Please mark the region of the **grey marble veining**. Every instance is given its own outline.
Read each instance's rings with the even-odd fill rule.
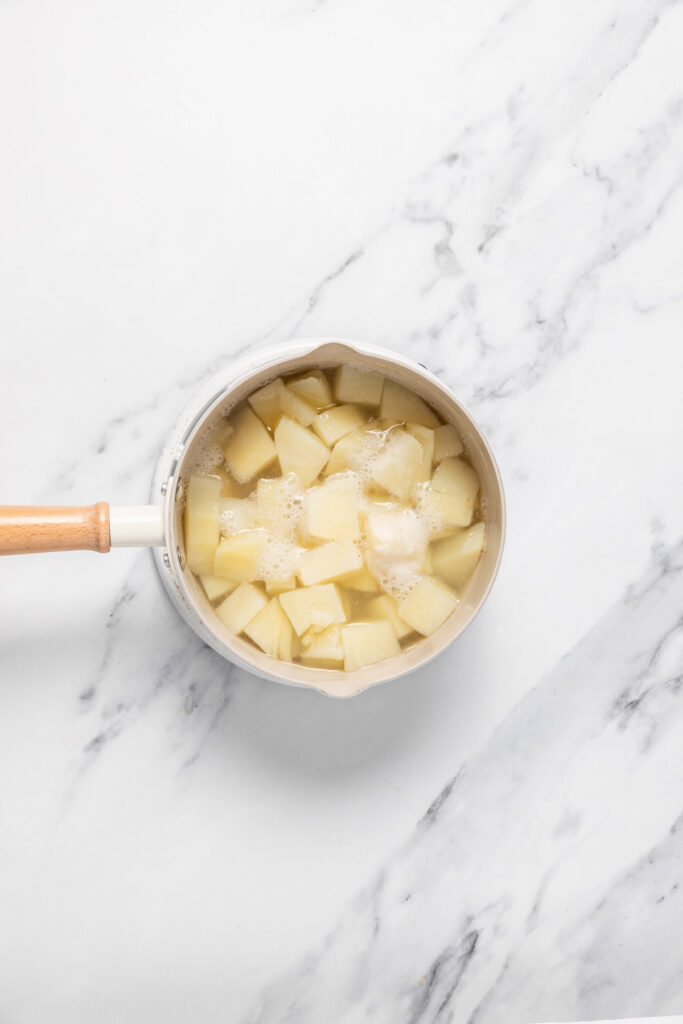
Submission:
[[[683,1012],[681,919],[683,582],[680,239],[683,229],[683,4],[662,0],[443,2],[279,2],[265,10],[251,4],[55,6],[32,0],[0,10],[0,221],[0,332],[6,347],[0,408],[6,502],[143,503],[167,429],[192,393],[239,354],[296,336],[344,336],[386,345],[427,365],[452,387],[488,434],[503,472],[509,508],[508,543],[500,577],[483,612],[453,648],[423,671],[344,703],[266,683],[230,666],[202,644],[169,607],[147,552],[4,559],[0,567],[0,1020],[5,1024],[162,1021],[490,1024]]]

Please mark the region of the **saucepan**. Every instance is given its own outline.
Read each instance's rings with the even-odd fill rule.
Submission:
[[[170,600],[189,626],[212,648],[229,661],[261,677],[281,683],[312,688],[332,697],[346,697],[418,669],[446,649],[463,632],[482,606],[496,577],[502,554],[505,530],[505,503],[501,477],[489,445],[473,419],[448,388],[424,366],[387,349],[353,341],[330,339],[297,340],[253,352],[213,376],[185,407],[170,432],[154,471],[149,505],[122,508],[103,502],[81,507],[0,507],[0,554],[25,553],[84,549],[104,553],[115,547],[149,547]],[[380,372],[419,395],[457,430],[481,483],[481,509],[486,526],[485,549],[454,613],[430,636],[420,640],[393,658],[350,672],[309,667],[273,659],[242,638],[231,635],[219,621],[185,560],[182,518],[187,472],[200,437],[244,398],[276,377],[308,369],[337,366],[344,363]]]

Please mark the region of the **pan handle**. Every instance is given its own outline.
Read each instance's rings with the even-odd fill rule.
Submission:
[[[105,501],[89,506],[0,506],[0,555],[77,550],[90,550],[106,554],[111,547],[138,546],[165,546],[162,506],[111,507]]]

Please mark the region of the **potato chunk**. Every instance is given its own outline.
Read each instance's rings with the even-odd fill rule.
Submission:
[[[427,536],[417,515],[413,510],[379,505],[368,511],[366,522],[366,541],[368,549],[368,558],[370,571],[381,581],[388,578],[401,583],[406,582],[420,572],[427,548]]]
[[[459,532],[453,536],[435,542],[431,548],[433,571],[446,580],[452,586],[461,587],[469,580],[478,562],[484,547],[485,537],[485,524],[481,522]]]
[[[396,423],[413,421],[431,428],[437,428],[439,424],[439,419],[424,401],[401,385],[391,380],[386,380],[384,387],[380,411],[381,419]]]
[[[359,547],[350,540],[331,541],[313,549],[307,550],[302,554],[299,561],[298,574],[304,586],[311,586],[315,584],[336,580],[359,570],[363,567],[363,558]]]
[[[219,519],[219,498],[222,487],[222,480],[212,477],[192,476],[188,482],[184,522],[185,528],[185,554],[188,565],[193,572],[200,574],[211,574],[215,552],[220,538]]]
[[[432,473],[432,469],[435,441],[435,431],[418,423],[411,422],[406,425],[407,432],[419,442],[422,448],[423,458],[422,469],[420,475],[420,481],[423,482],[430,480]]]
[[[377,581],[366,566],[359,571],[343,578],[343,583],[344,587],[362,593],[375,593],[379,591],[380,587]]]
[[[368,463],[371,458],[379,452],[384,443],[380,433],[369,429],[355,430],[341,438],[335,445],[325,470],[325,476],[341,473],[349,469],[356,470]]]
[[[282,379],[278,377],[248,397],[248,402],[256,414],[267,427],[273,431],[282,414],[280,399],[281,390],[284,385]]]
[[[384,377],[374,372],[357,368],[347,364],[343,364],[335,371],[334,382],[335,397],[339,403],[351,403],[375,407],[380,404],[384,383]]]
[[[368,613],[372,619],[385,620],[390,623],[396,636],[399,641],[414,632],[414,629],[403,620],[400,615],[397,602],[389,594],[383,594],[371,600],[368,604]]]
[[[327,446],[331,447],[344,436],[364,424],[366,417],[362,410],[353,405],[340,405],[317,414],[313,422],[313,428],[316,433]]]
[[[462,442],[454,427],[449,424],[445,424],[436,428],[434,432],[434,449],[433,458],[435,463],[440,463],[445,457],[454,457],[459,455],[463,452],[464,447]]]
[[[251,582],[257,579],[259,565],[266,543],[268,536],[265,531],[257,529],[240,533],[221,540],[216,551],[213,568],[213,575],[240,582],[246,581]]]
[[[451,518],[448,524],[458,526],[468,526],[471,522],[479,489],[479,480],[476,473],[467,463],[455,458],[448,457],[442,460],[435,471],[431,483],[432,490],[448,495],[452,503]]]
[[[303,487],[308,487],[319,475],[329,458],[329,450],[311,431],[287,416],[283,416],[275,430],[275,445],[283,474],[295,473]]]
[[[277,453],[272,439],[261,421],[249,407],[245,407],[235,418],[234,423],[235,430],[226,443],[224,453],[227,465],[235,479],[240,483],[250,480],[275,460]]]
[[[398,602],[398,608],[399,614],[404,621],[415,630],[425,636],[430,635],[445,621],[458,605],[458,598],[445,583],[430,577],[422,577],[404,600]]]
[[[269,578],[264,579],[266,592],[268,596],[276,596],[295,589],[297,585],[297,577],[293,575],[285,579],[280,580]]]
[[[319,411],[331,405],[333,400],[331,390],[327,379],[322,371],[312,371],[286,383],[287,387]]]
[[[340,626],[332,625],[318,633],[306,633],[302,639],[300,654],[301,660],[305,663],[315,663],[316,667],[333,668],[343,668],[344,656],[344,649],[342,643]]]
[[[310,426],[313,422],[317,413],[317,409],[288,387],[283,385],[280,392],[280,405],[283,413],[296,420],[304,426]]]
[[[399,654],[401,649],[391,624],[386,621],[375,621],[354,623],[343,627],[341,631],[344,651],[344,667],[346,671],[351,671],[383,660]]]
[[[373,458],[370,467],[370,475],[378,484],[401,501],[407,501],[421,478],[423,465],[423,450],[420,442],[402,430],[397,430],[390,434],[383,450]]]
[[[261,527],[291,541],[296,534],[299,518],[299,513],[305,497],[297,478],[293,473],[286,476],[269,479],[260,479],[257,484],[255,508],[255,522]]]
[[[266,599],[260,589],[247,582],[242,582],[216,609],[216,614],[226,627],[235,635],[240,634],[251,621],[266,605]]]
[[[327,616],[334,623],[342,623],[347,620],[339,590],[334,583],[301,588],[280,595],[279,600],[296,633],[300,636],[313,625],[313,619],[322,616]]]
[[[358,516],[360,493],[358,480],[352,476],[341,476],[331,478],[319,486],[309,489],[305,495],[305,528],[312,537],[324,540],[350,539],[357,540],[360,536]]]
[[[212,575],[200,575],[200,581],[208,599],[211,601],[215,601],[226,596],[232,592],[237,586],[236,582],[228,579],[216,577]]]
[[[225,536],[230,536],[242,531],[256,528],[256,506],[254,502],[246,498],[221,498],[219,503],[220,513],[220,531]]]
[[[286,630],[286,637],[289,638],[292,627],[281,607],[277,597],[272,597],[270,601],[252,618],[244,628],[244,633],[266,653],[275,658],[281,657],[280,652],[283,648],[282,631]],[[288,642],[285,638],[284,648]]]

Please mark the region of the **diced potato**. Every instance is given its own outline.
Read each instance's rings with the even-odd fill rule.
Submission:
[[[414,632],[414,629],[403,620],[399,613],[398,605],[394,598],[387,594],[383,594],[371,600],[368,604],[368,613],[372,619],[385,620],[390,623],[396,636],[399,641]]]
[[[454,427],[449,424],[443,424],[435,429],[434,434],[434,449],[433,458],[435,463],[440,463],[445,457],[454,457],[459,455],[463,452],[464,447],[462,442]]]
[[[325,470],[325,476],[341,473],[349,469],[357,469],[368,462],[381,449],[383,442],[381,435],[371,430],[355,430],[341,438],[335,445]]]
[[[283,580],[271,579],[267,578],[264,580],[266,592],[268,596],[275,596],[295,589],[297,585],[297,581],[296,576],[292,576]]]
[[[295,475],[291,474],[286,476],[269,479],[260,479],[257,483],[255,508],[256,524],[274,534],[291,540],[295,536],[298,523],[298,509],[303,502],[304,494]]]
[[[357,540],[360,536],[358,514],[360,495],[358,480],[351,476],[340,476],[331,478],[321,485],[310,489],[305,493],[305,527],[310,536],[325,540],[347,539]]]
[[[448,617],[458,605],[458,598],[448,586],[439,580],[426,576],[421,578],[404,600],[398,602],[398,608],[401,618],[416,631],[426,636],[431,635]]]
[[[331,447],[344,436],[364,424],[366,417],[362,410],[353,405],[340,405],[317,414],[313,422],[313,428],[316,433],[327,446]]]
[[[281,610],[282,614],[280,634],[278,648],[278,657],[283,660],[291,662],[299,656],[301,648],[300,642],[286,614]]]
[[[327,379],[322,371],[312,371],[304,375],[287,381],[288,388],[318,410],[318,411],[332,404],[332,393]]]
[[[418,423],[411,422],[406,425],[406,431],[419,442],[422,448],[423,454],[423,458],[422,471],[420,475],[420,481],[427,481],[431,478],[433,458],[435,442],[435,431]]]
[[[420,519],[413,510],[387,507],[381,505],[369,511],[366,520],[366,535],[368,550],[370,571],[380,579],[390,577],[395,579],[406,580],[419,573],[424,559],[427,546],[427,539]]]
[[[298,574],[304,586],[311,586],[315,584],[336,580],[359,570],[363,567],[363,558],[359,547],[350,540],[346,539],[326,543],[316,548],[304,551],[299,561]]]
[[[317,414],[316,408],[310,404],[292,390],[283,385],[280,394],[280,404],[283,413],[296,420],[304,426],[310,426],[313,422]]]
[[[278,377],[247,398],[249,403],[256,414],[269,429],[274,430],[283,412],[280,401],[281,392],[283,387],[283,380]]]
[[[208,599],[214,601],[224,597],[231,593],[238,586],[235,581],[204,574],[199,577],[200,581]]]
[[[479,489],[479,481],[476,473],[467,463],[455,458],[447,457],[440,462],[432,477],[431,486],[433,490],[449,495],[454,501],[452,517],[449,521],[449,525],[462,526],[468,526],[471,522]]]
[[[483,522],[479,522],[466,529],[458,531],[456,535],[435,542],[431,547],[433,571],[454,587],[462,587],[472,575],[484,548],[485,536],[485,526]]]
[[[384,378],[375,372],[359,369],[348,364],[343,364],[335,371],[334,384],[335,396],[338,402],[372,406],[378,406],[381,400],[384,383]]]
[[[279,657],[279,652],[281,648],[281,637],[283,625],[291,632],[291,625],[281,607],[277,597],[273,597],[244,628],[244,633],[266,653],[275,658]]]
[[[249,407],[245,407],[234,419],[235,430],[225,445],[224,454],[229,470],[239,483],[243,483],[251,479],[273,462],[277,455],[275,446],[263,423]]]
[[[281,606],[288,617],[296,633],[300,636],[311,627],[314,614],[326,613],[331,616],[333,623],[342,623],[346,621],[346,616],[338,587],[334,583],[300,588],[290,592],[281,594],[279,598]]]
[[[401,649],[391,624],[387,621],[375,621],[354,623],[343,627],[341,631],[344,651],[344,667],[346,671],[352,671],[397,655]]]
[[[219,503],[220,513],[220,531],[225,536],[230,536],[242,531],[256,528],[257,519],[256,515],[257,511],[255,503],[247,498],[221,498]]]
[[[358,572],[344,578],[343,583],[346,588],[363,593],[375,593],[379,591],[380,587],[377,581],[366,566]]]
[[[259,566],[268,536],[265,531],[257,529],[237,534],[221,540],[216,551],[213,567],[213,575],[241,582],[246,581],[250,582],[257,579]]]
[[[228,418],[223,418],[214,428],[212,436],[212,440],[222,449],[225,444],[234,432],[234,426]]]
[[[387,440],[385,447],[372,461],[370,468],[370,475],[379,485],[402,501],[408,500],[414,488],[421,478],[423,466],[423,450],[420,442],[400,429],[391,433]]]
[[[431,547],[428,547],[425,553],[423,561],[421,570],[423,574],[428,575],[433,575],[434,572],[433,567],[433,562],[432,551]]]
[[[211,574],[215,552],[220,538],[219,519],[219,498],[222,487],[221,480],[214,477],[192,476],[188,483],[184,521],[185,529],[185,556],[190,569],[197,574]]]
[[[275,445],[283,474],[295,473],[303,487],[309,487],[318,476],[329,459],[329,450],[311,431],[287,416],[283,416],[275,430]]]
[[[266,605],[266,599],[260,589],[247,582],[242,582],[216,609],[216,614],[227,628],[236,635],[242,632],[251,621]]]
[[[399,384],[390,380],[385,381],[380,410],[380,417],[393,423],[413,421],[431,428],[437,428],[440,422],[436,415],[422,399]]]
[[[241,497],[244,490],[244,486],[237,483],[231,475],[222,467],[212,469],[207,476],[211,478],[216,478],[220,480],[222,489],[220,493],[221,498],[236,497]]]
[[[341,639],[341,631],[339,625],[333,625],[318,633],[306,633],[302,639],[300,654],[301,660],[305,663],[315,663],[318,667],[337,668],[342,668],[344,659],[344,650]]]

